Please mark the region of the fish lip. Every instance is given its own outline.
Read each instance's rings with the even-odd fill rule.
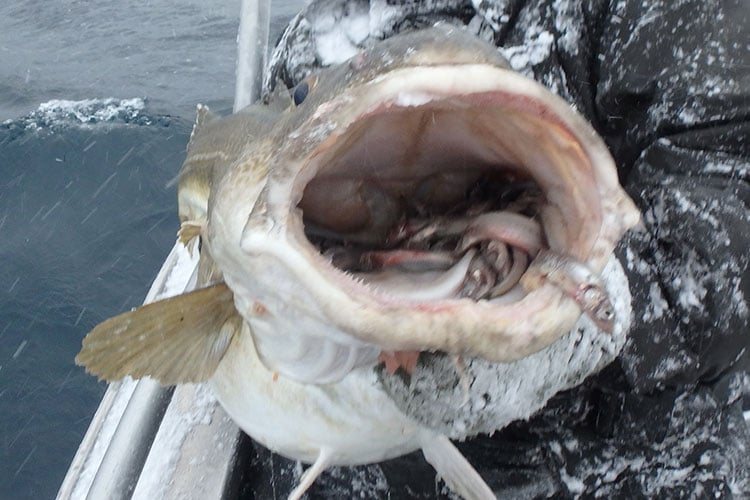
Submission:
[[[505,69],[482,65],[444,65],[424,68],[409,68],[393,71],[373,81],[368,89],[379,98],[370,100],[346,120],[333,119],[344,105],[350,105],[358,96],[346,94],[320,107],[312,120],[294,134],[309,140],[314,129],[332,121],[336,124],[319,143],[292,181],[269,183],[268,197],[274,200],[288,199],[288,204],[270,204],[276,211],[264,215],[284,227],[276,246],[261,242],[249,230],[243,237],[243,250],[273,253],[299,277],[301,283],[333,323],[360,340],[397,349],[443,350],[473,354],[497,361],[512,361],[542,348],[568,330],[580,315],[580,310],[554,286],[543,285],[516,303],[493,305],[468,299],[456,299],[410,303],[373,289],[331,265],[305,237],[301,216],[297,207],[304,188],[337,152],[336,146],[358,122],[402,110],[412,110],[451,100],[455,103],[501,105],[526,113],[548,124],[572,139],[589,165],[587,172],[601,205],[601,217],[592,222],[599,226],[585,246],[558,249],[584,261],[596,272],[600,271],[619,237],[638,220],[637,211],[617,183],[615,165],[602,141],[585,121],[571,110],[568,104],[531,81]],[[483,87],[481,78],[478,86],[467,85],[472,76],[457,77],[446,82],[440,78],[467,72],[492,74],[494,84]],[[426,325],[442,324],[450,324],[451,328],[436,327],[428,335]],[[553,310],[557,313],[553,319],[547,313]],[[421,74],[410,80],[416,70]]]

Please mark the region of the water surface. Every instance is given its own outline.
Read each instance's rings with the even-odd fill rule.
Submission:
[[[99,321],[140,304],[173,243],[178,226],[174,187],[168,187],[182,161],[196,103],[201,102],[221,111],[229,110],[234,92],[234,61],[239,1],[162,0],[126,3],[114,0],[10,0],[0,3],[0,122],[0,219],[0,499],[53,498],[106,387],[72,363],[83,336]],[[276,38],[286,21],[303,3],[298,0],[285,0],[273,4],[272,39]],[[73,102],[47,103],[54,98]]]

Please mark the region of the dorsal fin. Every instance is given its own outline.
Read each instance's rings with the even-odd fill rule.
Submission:
[[[196,118],[190,136],[190,141],[192,141],[194,136],[199,132],[201,128],[207,124],[216,120],[220,117],[211,111],[207,105],[199,104],[196,107]]]
[[[286,86],[281,79],[277,79],[276,85],[274,86],[274,90],[267,95],[264,100],[265,106],[266,104],[269,109],[280,113],[294,105],[291,92]]]
[[[129,376],[136,378],[147,376],[157,380],[163,385],[171,385],[205,381],[212,376],[233,338],[241,327],[241,318],[234,307],[232,291],[223,283],[145,305],[134,310],[111,318],[98,325],[83,340],[83,346],[76,358],[76,363],[85,367],[88,372],[107,381],[113,381]]]

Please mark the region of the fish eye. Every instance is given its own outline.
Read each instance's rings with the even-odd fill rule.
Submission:
[[[294,90],[292,95],[293,99],[295,105],[298,106],[303,103],[311,91],[315,88],[318,81],[318,75],[314,75],[306,78],[301,82],[297,86]]]
[[[293,100],[296,106],[298,106],[304,101],[307,96],[309,92],[309,83],[306,81],[302,81],[295,89],[293,95]]]

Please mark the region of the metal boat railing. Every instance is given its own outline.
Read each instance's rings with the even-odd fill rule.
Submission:
[[[113,500],[135,498],[198,498],[207,500],[225,498],[233,477],[233,470],[242,433],[226,415],[204,385],[192,385],[164,388],[151,379],[134,380],[126,379],[109,386],[73,459],[57,495],[58,500],[97,499]],[[259,98],[267,55],[270,20],[270,0],[242,0],[237,46],[237,63],[234,111],[241,109]],[[144,303],[175,295],[194,288],[197,265],[197,251],[192,255],[177,241],[154,281]]]

